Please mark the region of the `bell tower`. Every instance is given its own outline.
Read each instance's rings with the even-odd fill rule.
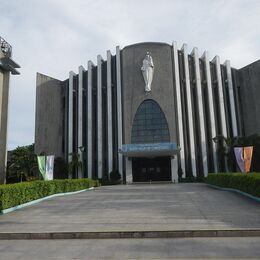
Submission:
[[[21,67],[17,63],[12,60],[12,48],[10,44],[6,42],[3,38],[0,37],[0,184],[5,183],[6,175],[6,159],[7,150],[6,152],[7,134],[8,112],[9,87],[10,72],[13,75],[17,75],[21,74],[15,69]]]

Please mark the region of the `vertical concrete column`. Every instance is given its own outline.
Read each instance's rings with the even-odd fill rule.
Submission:
[[[7,134],[8,114],[8,109],[9,89],[9,84],[10,72],[5,72],[0,70],[0,184],[1,184],[5,183],[6,179],[6,173],[7,153],[7,149],[6,151],[7,143]]]
[[[173,42],[173,49],[174,69],[175,78],[176,92],[177,111],[178,119],[178,129],[179,145],[181,149],[180,152],[180,163],[185,178],[186,175],[185,158],[184,143],[184,136],[183,125],[183,121],[182,114],[183,116],[182,105],[181,93],[180,82],[179,69],[178,54],[177,43],[175,42]]]
[[[93,178],[93,145],[92,140],[93,132],[92,134],[93,129],[92,110],[92,97],[93,79],[93,75],[92,71],[93,65],[92,61],[88,61],[88,75],[87,94],[87,164],[88,178]]]
[[[83,73],[85,70],[83,66],[80,66],[79,69],[78,91],[78,139],[77,141],[78,145],[79,159],[83,164],[83,151],[80,150],[80,147],[83,147],[83,133],[82,135],[83,129]],[[83,169],[82,167],[78,167],[78,178],[83,178]]]
[[[199,130],[201,151],[203,167],[203,173],[205,177],[208,175],[208,162],[207,153],[206,136],[205,123],[204,112],[203,103],[202,88],[201,81],[200,68],[198,50],[197,48],[193,48],[192,54],[194,61],[195,69],[195,73],[196,91],[198,104],[199,120]]]
[[[131,184],[133,182],[132,167],[132,159],[128,158],[127,157],[125,161],[126,163],[126,182],[127,184]]]
[[[215,62],[216,73],[218,89],[218,94],[220,111],[221,127],[222,131],[222,135],[225,137],[227,137],[227,131],[226,118],[225,109],[223,87],[221,74],[220,61],[219,56],[215,56],[215,57],[212,61],[214,64]]]
[[[177,156],[175,156],[175,157],[171,159],[171,168],[172,182],[174,183],[178,182],[178,163]]]
[[[103,175],[103,134],[102,115],[102,59],[101,55],[98,55],[97,58],[97,160],[98,178],[100,178],[101,179]]]
[[[235,102],[233,86],[232,77],[230,62],[228,59],[224,64],[226,70],[227,78],[228,89],[230,105],[231,117],[232,126],[232,130],[233,136],[237,136],[238,135],[237,120],[236,115]]]
[[[210,121],[210,129],[211,134],[210,138],[211,140],[212,150],[213,160],[214,172],[216,172],[218,171],[217,162],[217,146],[215,142],[214,142],[212,138],[213,138],[217,135],[216,132],[216,125],[214,109],[213,92],[211,75],[209,57],[209,55],[207,51],[205,51],[202,57],[202,58],[204,61],[204,65],[206,78],[207,88],[207,95],[209,107]]]
[[[191,95],[190,78],[189,67],[188,56],[187,45],[183,43],[182,52],[183,50],[184,62],[185,84],[186,88],[187,101],[188,119],[189,128],[188,130],[189,134],[189,138],[190,152],[191,160],[192,172],[195,177],[197,176],[196,159],[195,147],[194,128],[193,115],[192,102]]]
[[[117,80],[116,78],[117,84],[117,114],[118,134],[118,151],[121,150],[122,146],[122,102],[121,83],[121,65],[120,48],[118,45],[116,48],[116,70]],[[123,157],[121,153],[118,153],[118,169],[123,179]]]
[[[68,110],[68,160],[69,164],[72,160],[73,146],[73,84],[75,73],[72,71],[70,71],[69,76],[69,91]],[[72,174],[70,171],[69,176],[69,178],[72,178]]]
[[[111,64],[111,53],[108,49],[107,54],[107,133],[108,153],[108,178],[110,179],[109,173],[113,170],[113,150],[112,123],[112,91]]]

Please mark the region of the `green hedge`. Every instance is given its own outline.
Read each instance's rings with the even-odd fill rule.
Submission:
[[[210,173],[206,179],[206,183],[226,188],[231,188],[239,190],[250,194],[255,196],[260,197],[260,173],[251,173],[247,174],[243,173]]]
[[[0,211],[9,208],[41,198],[51,195],[59,193],[71,192],[85,189],[96,186],[99,186],[99,182],[91,179],[66,179],[62,180],[42,181],[36,181],[20,183],[0,185]]]

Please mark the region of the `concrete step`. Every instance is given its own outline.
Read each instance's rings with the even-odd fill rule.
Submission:
[[[170,184],[174,182],[171,181],[149,181],[145,182],[132,182],[128,184],[134,185],[137,184],[137,185],[140,184]]]
[[[46,239],[105,239],[138,238],[183,238],[206,237],[260,237],[260,229],[227,229],[223,230],[196,230],[156,231],[125,231],[103,232],[52,232],[24,233],[4,232],[0,232],[0,240],[13,240]]]

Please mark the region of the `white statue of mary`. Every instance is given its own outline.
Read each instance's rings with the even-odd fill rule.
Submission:
[[[151,90],[151,84],[153,79],[154,67],[153,60],[150,53],[148,51],[143,61],[143,65],[142,65],[141,69],[145,83],[145,90],[146,92],[150,92]]]

